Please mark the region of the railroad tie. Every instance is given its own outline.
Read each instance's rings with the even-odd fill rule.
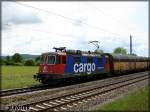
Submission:
[[[83,96],[75,95],[73,96],[78,99],[79,98]]]
[[[68,97],[65,99],[70,100],[73,98]]]
[[[97,98],[93,97],[92,97],[93,100]]]
[[[87,94],[92,92],[89,91],[86,92]]]
[[[77,100],[75,98],[71,98],[70,100]]]
[[[52,105],[45,103],[42,104],[47,106],[52,107]]]
[[[69,100],[64,99],[60,99],[63,101],[68,102]]]
[[[57,103],[53,102],[48,102],[55,105],[59,105]]]
[[[37,105],[35,106],[43,109],[45,109],[47,108],[40,105]]]
[[[86,100],[90,101],[92,99],[89,98]]]
[[[55,100],[56,102],[61,103],[66,103],[64,102],[59,100]]]
[[[98,98],[100,96],[96,95],[95,98]]]
[[[72,106],[68,104],[67,107],[71,108]]]
[[[79,95],[74,95],[75,97],[79,97]]]
[[[84,102],[78,101],[79,104],[82,104]]]
[[[33,107],[29,107],[30,110],[39,111],[39,109]]]
[[[81,100],[86,103],[88,101],[85,100]]]
[[[63,107],[60,108],[63,110],[67,110],[67,108]]]
[[[75,96],[71,96],[71,98],[77,99],[79,98]]]
[[[80,93],[79,96],[82,96],[83,94],[84,93]]]
[[[21,110],[21,112],[28,112],[28,110]]]
[[[81,93],[81,95],[85,95],[87,93],[85,92],[86,93]]]
[[[57,109],[53,109],[53,111],[60,111]]]
[[[72,104],[75,106],[77,106],[77,104],[75,103]]]
[[[101,97],[103,95],[100,94],[97,96]]]

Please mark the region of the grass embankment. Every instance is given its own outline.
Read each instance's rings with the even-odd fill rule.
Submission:
[[[139,91],[134,91],[136,92],[131,93],[123,98],[115,100],[115,101],[109,103],[97,108],[96,108],[99,112],[100,110],[103,111],[149,111],[149,91],[148,87],[146,87],[142,89],[139,89]]]
[[[7,89],[18,88],[27,87],[39,84],[38,82],[33,79],[33,75],[37,73],[38,69],[38,67],[36,66],[27,67],[23,66],[2,66],[1,69],[2,73],[1,76],[2,80],[1,78],[1,88],[3,89]]]

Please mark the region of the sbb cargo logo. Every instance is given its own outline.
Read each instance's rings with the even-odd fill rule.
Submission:
[[[89,74],[93,71],[95,71],[96,67],[97,66],[93,63],[82,63],[78,64],[74,64],[74,71],[75,73],[82,72],[87,72]]]

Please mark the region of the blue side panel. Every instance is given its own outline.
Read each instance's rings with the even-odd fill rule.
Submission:
[[[93,72],[97,71],[97,69],[99,65],[98,66],[98,61],[97,57],[93,57],[93,62],[95,65],[95,71]]]
[[[70,55],[69,56],[68,54],[67,59],[65,70],[65,74],[70,74],[75,73],[74,68],[74,57]],[[92,72],[98,71],[96,72],[100,72],[104,71],[104,66],[106,62],[105,56],[102,56],[102,61],[100,64],[98,61],[98,57],[93,57],[93,62],[95,65],[95,70]],[[77,64],[75,68],[78,72],[79,74],[79,68],[82,67],[84,68],[82,69],[84,69],[83,72],[88,72],[87,68],[88,70],[89,66],[88,68],[89,65],[87,65],[88,63],[87,62],[87,58],[89,57],[85,56],[81,56],[80,59],[81,57],[81,61],[78,65]],[[81,66],[82,63],[84,65]],[[84,67],[83,66],[86,66]]]
[[[102,56],[103,67],[106,63],[106,60],[105,56]]]
[[[81,63],[86,63],[87,61],[87,57],[83,56],[82,58],[81,56]]]
[[[69,73],[73,73],[73,65],[74,61],[73,56],[69,55],[71,56],[67,56],[67,61],[65,69],[65,74]]]
[[[96,70],[99,71],[103,71],[104,69],[105,61],[105,57],[102,57],[102,63],[98,63],[98,57],[94,57],[94,59],[93,60],[96,65]]]
[[[98,59],[99,58],[95,57],[93,58],[93,62],[94,62],[97,67],[98,65]]]

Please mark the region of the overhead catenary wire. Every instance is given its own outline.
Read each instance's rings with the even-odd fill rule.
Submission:
[[[35,31],[45,33],[56,35],[61,36],[67,37],[65,36],[69,37],[68,36],[70,37],[72,35],[67,34],[64,34],[53,32],[43,30],[30,28],[24,27],[18,27],[22,29]],[[8,24],[3,24],[6,25],[9,27],[12,27]]]
[[[92,8],[96,10],[105,16],[108,16],[108,15],[106,15],[101,9],[97,8],[95,5],[92,4],[86,3],[86,5],[90,6]],[[125,24],[125,23],[115,18],[112,15],[110,20],[113,20],[114,22],[116,22],[116,23],[120,23],[121,25],[123,23]],[[128,26],[128,25],[123,25],[123,27],[126,27],[126,28],[131,29],[131,27]],[[131,48],[130,48],[130,55],[132,51],[131,51]],[[130,47],[131,47],[131,42],[130,42]],[[130,40],[131,41],[131,39]],[[99,13],[98,13],[99,14]],[[130,30],[131,31],[131,30]],[[131,36],[131,35],[130,35]],[[131,38],[131,37],[130,37]]]
[[[57,16],[71,21],[75,22],[78,20],[68,17],[67,17],[61,14],[51,11],[39,8],[29,5],[18,2],[15,2],[16,4],[21,5],[23,6],[32,8],[40,11],[45,12],[49,14]],[[119,36],[120,38],[121,35],[117,33],[112,32],[107,30],[94,25],[86,23],[87,22],[82,22],[82,24],[83,24],[91,28],[92,28],[105,32],[112,34],[118,37]]]
[[[59,33],[53,33],[53,32],[49,32],[49,31],[43,31],[43,30],[39,30],[39,29],[32,29],[30,28],[31,30],[34,30],[34,31],[44,32],[44,33],[51,33],[51,34],[55,34],[60,36],[66,36],[67,35],[59,34]],[[40,9],[29,5],[29,6],[28,5],[26,6],[26,4],[25,4],[25,7],[33,7],[35,9],[35,8],[43,12],[43,9]],[[59,14],[59,16],[67,18],[65,16],[62,16]],[[76,19],[71,19],[72,21],[76,21]],[[92,26],[96,28],[99,30],[99,28],[97,28],[97,26]],[[49,15],[49,11],[46,10],[46,12],[48,12]],[[18,2],[16,2],[18,4]],[[108,32],[107,30],[106,32]],[[24,7],[24,4],[23,4]],[[22,3],[21,4],[22,5]],[[20,4],[20,3],[19,3]],[[45,11],[45,10],[44,10]],[[57,14],[57,13],[56,13]],[[68,18],[68,17],[67,17]],[[68,20],[68,19],[67,19]],[[86,24],[86,23],[85,24]]]
[[[108,15],[104,13],[101,9],[96,7],[95,5],[91,4],[88,3],[87,5],[87,3],[85,4],[96,10],[99,12],[98,14],[101,14],[99,13],[103,14],[104,16],[108,16]],[[111,15],[111,19],[110,20],[114,21],[114,22],[122,24],[123,23],[124,24],[123,27],[128,27],[126,28],[131,29],[131,27],[124,23],[124,22],[117,19],[112,16]]]
[[[39,32],[50,33],[49,31],[48,31],[41,31]],[[42,10],[43,10],[43,9],[42,8]],[[68,18],[68,20],[69,20],[69,19]],[[35,29],[34,28],[34,30],[35,30]],[[38,30],[37,29],[37,31],[38,31]],[[52,32],[51,33],[52,35]],[[61,36],[61,35],[60,34],[60,36]]]
[[[67,34],[63,34],[54,32],[46,31],[38,29],[30,28],[25,27],[22,26],[18,28],[21,29],[19,28],[26,30],[24,31],[31,30],[37,32],[46,33],[47,34],[56,35],[60,37],[63,37],[61,36],[66,37],[75,37],[75,36]],[[73,40],[77,38],[73,38],[71,39],[69,38],[66,40],[63,40],[63,44],[65,41],[67,42],[68,40],[69,43],[73,41]],[[7,24],[3,24],[5,25],[11,28],[11,25]]]
[[[62,37],[62,36],[65,37],[67,36],[70,37],[70,35],[58,33],[46,31],[41,30],[37,29],[30,28],[24,27],[19,27],[20,30],[20,28],[26,30],[24,31],[30,30],[38,32],[46,33],[59,36]],[[75,38],[65,40],[63,40],[63,43],[72,43],[73,40],[72,39],[77,39]],[[84,45],[88,43],[88,41],[81,41],[84,42]],[[9,27],[11,27],[11,25],[7,24],[3,24]],[[60,43],[58,42],[62,43],[62,41],[58,41],[55,43]],[[73,37],[73,36],[72,35],[72,37]]]

